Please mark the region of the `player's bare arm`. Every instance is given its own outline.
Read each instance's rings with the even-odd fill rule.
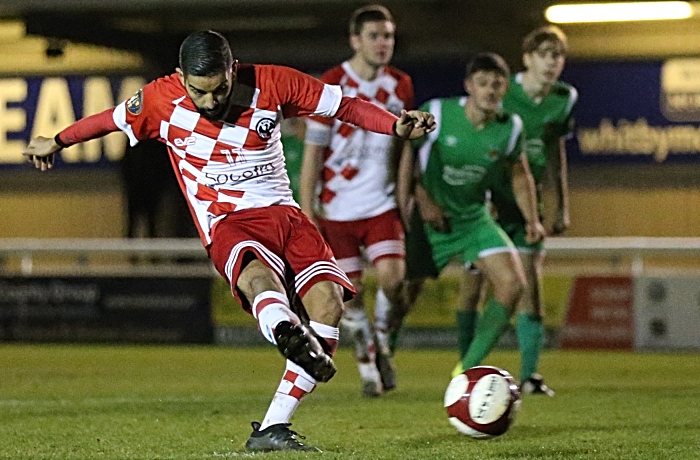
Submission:
[[[304,146],[302,165],[300,176],[300,203],[301,209],[316,225],[317,223],[314,207],[314,201],[317,183],[319,178],[319,173],[323,163],[322,158],[323,153],[326,147],[324,145],[312,144],[307,142]]]
[[[540,221],[537,208],[537,201],[535,187],[535,183],[530,171],[528,161],[524,153],[519,156],[519,160],[514,163],[512,167],[512,187],[518,205],[526,221],[526,227],[527,233],[526,242],[533,243],[540,241],[545,236],[546,232]]]
[[[449,224],[448,219],[441,207],[438,205],[421,185],[417,184],[415,188],[415,198],[422,220],[430,225],[434,230],[441,232],[449,232]]]
[[[551,230],[551,235],[559,235],[564,233],[570,226],[568,179],[568,169],[565,143],[565,139],[561,138],[559,142],[559,150],[552,156],[551,161],[553,169],[558,206],[556,215]]]
[[[397,206],[405,229],[410,231],[410,218],[414,202],[414,189],[415,185],[414,176],[413,152],[410,142],[404,142],[401,150],[397,174],[396,187],[396,196]]]
[[[33,162],[36,168],[45,171],[53,167],[54,155],[62,149],[78,143],[97,138],[118,130],[112,116],[114,109],[113,107],[102,112],[90,116],[77,121],[62,131],[52,138],[47,138],[42,136],[38,136],[31,140],[22,153],[31,162]]]

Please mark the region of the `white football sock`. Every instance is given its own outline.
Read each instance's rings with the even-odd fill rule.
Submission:
[[[390,310],[392,306],[389,300],[386,296],[383,290],[380,288],[376,293],[374,310],[375,326],[375,330],[382,331],[386,331],[388,327],[388,315]]]
[[[275,327],[282,321],[288,321],[297,324],[301,323],[299,317],[290,309],[288,300],[286,296],[276,291],[266,291],[257,295],[253,302],[252,308],[253,316],[257,319],[260,330],[266,339],[275,345],[276,343],[273,332]]]
[[[272,425],[282,423],[289,423],[301,400],[305,395],[313,391],[316,385],[316,381],[299,366],[288,360],[287,359],[285,373],[265,416],[261,424],[260,431]]]
[[[376,352],[374,339],[369,322],[364,310],[347,310],[342,318],[341,323],[346,329],[351,337],[355,346],[355,356],[361,378],[364,381],[373,381],[378,382],[380,379],[378,371],[376,367]]]

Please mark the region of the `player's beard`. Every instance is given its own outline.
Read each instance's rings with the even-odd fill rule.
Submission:
[[[216,121],[220,120],[223,116],[225,112],[226,108],[226,104],[221,104],[212,109],[200,108],[198,107],[197,109],[200,114],[207,119],[212,121]]]

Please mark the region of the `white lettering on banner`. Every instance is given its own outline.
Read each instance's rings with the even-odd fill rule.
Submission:
[[[589,296],[591,302],[625,302],[630,301],[633,297],[633,292],[631,288],[614,286],[610,287],[606,286],[596,286],[591,289]]]
[[[25,158],[20,154],[26,145],[26,139],[8,139],[8,133],[21,133],[27,129],[27,110],[34,110],[34,117],[29,137],[41,136],[50,137],[74,122],[76,118],[89,116],[106,110],[127,99],[146,84],[145,78],[133,76],[121,78],[117,100],[113,98],[112,86],[108,77],[88,77],[83,81],[83,101],[73,101],[70,89],[74,77],[63,78],[55,77],[39,80],[40,85],[37,100],[26,100],[29,93],[28,82],[25,78],[0,79],[0,164],[22,164]],[[63,151],[62,158],[67,163],[87,162],[92,163],[99,162],[103,157],[110,161],[118,161],[123,157],[127,139],[123,133],[115,132],[104,137],[79,144]],[[16,107],[8,108],[8,105],[18,103],[27,107]],[[82,110],[82,114],[74,112],[74,107]],[[27,108],[35,104],[35,109]]]
[[[84,86],[83,117],[90,116],[108,109],[114,106],[110,82],[107,78],[101,77],[92,77],[85,80]],[[120,133],[113,133],[102,138],[94,139],[83,144],[83,155],[82,160],[88,162],[98,162],[102,155],[103,148],[106,153],[111,152],[121,157],[126,144],[125,136]]]
[[[11,304],[20,305],[24,305],[33,303],[42,304],[69,302],[89,304],[95,303],[100,297],[100,289],[98,285],[94,284],[69,284],[58,281],[53,281],[48,284],[37,283],[16,285],[0,281],[0,305],[6,305]]]
[[[610,119],[603,119],[598,128],[582,128],[577,131],[577,138],[582,155],[642,155],[651,156],[658,162],[663,162],[670,153],[679,154],[696,155],[700,154],[700,128],[693,125],[649,126],[646,118],[639,118],[634,122],[624,119],[618,120],[616,128]]]
[[[560,332],[560,337],[564,340],[583,340],[588,341],[595,340],[601,343],[626,341],[632,341],[634,338],[634,331],[627,327],[619,326],[603,326],[603,327],[592,325],[569,325]]]
[[[110,83],[108,79],[103,77],[92,77],[85,80],[84,88],[83,116],[86,117],[106,110],[114,105]],[[109,148],[107,138],[111,136],[91,140],[84,143],[82,160],[86,162],[99,162],[101,155],[101,151],[104,143],[105,151]],[[122,148],[126,145],[124,142]]]
[[[117,103],[123,101],[132,95],[145,84],[145,79],[138,77],[131,77],[123,79],[121,84],[118,102],[114,102],[110,81],[105,77],[90,77],[85,80],[84,88],[83,117],[85,117],[99,113],[112,107]],[[90,162],[98,162],[103,152],[105,157],[111,161],[118,161],[123,157],[127,139],[125,134],[121,132],[115,132],[104,137],[86,142],[83,146],[83,161]]]
[[[116,132],[105,137],[105,148],[104,153],[106,158],[110,161],[119,161],[123,157],[127,142],[127,138],[125,134],[121,132]],[[127,77],[122,80],[117,100],[115,104],[126,100],[132,96],[147,83],[143,77]]]
[[[615,306],[607,305],[601,305],[599,306],[593,306],[590,311],[590,318],[594,320],[600,320],[604,321],[611,320],[626,320],[632,317],[632,312],[625,308],[616,308]]]
[[[26,144],[24,140],[7,140],[7,132],[18,132],[23,130],[26,126],[26,113],[24,109],[20,108],[7,108],[8,103],[15,103],[24,101],[27,96],[27,82],[23,79],[16,78],[14,79],[4,79],[0,80],[0,163],[20,163],[24,162],[24,158],[21,153]]]
[[[41,136],[52,137],[58,132],[75,122],[75,115],[67,82],[64,78],[47,78],[42,82],[37,103],[37,108],[35,114],[31,137]],[[80,161],[80,146],[73,146],[62,151],[61,155],[63,160],[67,162],[75,162]]]

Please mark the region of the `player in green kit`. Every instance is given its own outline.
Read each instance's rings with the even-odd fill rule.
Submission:
[[[473,339],[466,354],[456,368],[458,372],[481,363],[507,326],[525,288],[526,280],[522,264],[510,239],[494,220],[487,205],[486,195],[490,184],[506,170],[512,178],[512,188],[518,205],[526,219],[526,242],[535,244],[545,235],[537,210],[534,184],[523,149],[524,136],[520,117],[501,111],[501,103],[508,86],[509,72],[507,65],[500,56],[492,53],[483,53],[476,56],[467,67],[465,88],[469,96],[428,101],[422,109],[434,115],[437,128],[428,138],[416,143],[421,174],[415,189],[415,196],[437,268],[441,270],[453,259],[468,268],[477,268],[494,287],[494,293],[477,324]]]
[[[571,113],[577,99],[577,93],[574,88],[557,80],[563,69],[567,47],[566,37],[560,29],[552,26],[546,26],[534,30],[523,40],[523,62],[527,70],[513,77],[503,101],[503,109],[518,114],[523,121],[526,136],[525,145],[528,161],[536,185],[539,213],[543,210],[540,192],[547,165],[551,169],[556,187],[558,202],[557,212],[549,234],[555,235],[560,234],[570,225],[567,185],[565,139],[571,132],[572,119]],[[542,279],[544,255],[542,241],[532,244],[526,241],[525,219],[517,204],[509,175],[505,171],[490,187],[498,222],[517,247],[528,279],[526,290],[518,307],[516,331],[521,352],[521,389],[523,393],[554,395],[554,391],[544,384],[542,377],[537,371],[544,336],[543,323]],[[473,335],[473,324],[481,292],[483,276],[477,272],[466,275],[462,283],[462,297],[468,299],[457,313],[459,329],[460,356],[466,355]]]
[[[504,110],[518,114],[523,121],[526,136],[525,141],[527,157],[536,186],[539,209],[542,213],[541,189],[546,167],[550,168],[556,189],[558,204],[550,235],[562,234],[570,226],[565,141],[572,131],[572,110],[577,100],[577,92],[574,88],[558,80],[563,69],[567,50],[567,38],[560,29],[552,26],[546,26],[534,30],[526,36],[523,42],[523,60],[526,70],[513,76],[503,102]],[[521,354],[521,392],[554,396],[553,391],[545,385],[537,370],[544,335],[542,318],[543,314],[542,284],[544,256],[542,240],[534,244],[526,242],[526,221],[519,209],[508,176],[492,186],[492,200],[497,212],[497,221],[513,241],[520,255],[527,277],[528,283],[518,309],[516,330]]]

